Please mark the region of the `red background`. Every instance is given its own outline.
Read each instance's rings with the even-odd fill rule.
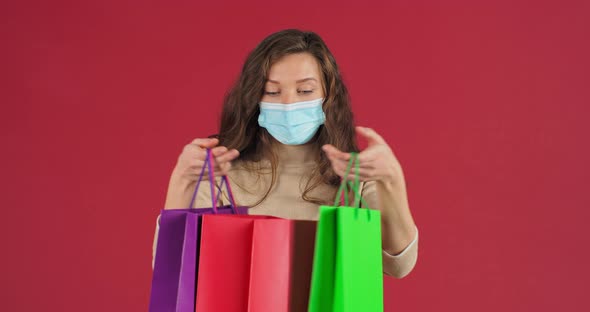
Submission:
[[[269,33],[292,27],[316,31],[324,38],[340,65],[352,97],[358,124],[373,127],[387,139],[405,168],[412,212],[421,234],[418,264],[404,280],[387,279],[385,287],[387,311],[589,311],[586,291],[590,275],[587,224],[589,217],[589,100],[590,10],[588,1],[479,1],[371,1],[356,7],[341,3],[319,5],[316,1],[198,4],[194,1],[39,1],[2,3],[2,73],[1,154],[2,178],[1,275],[0,303],[3,311],[146,311],[150,287],[152,240],[156,217],[164,202],[169,175],[183,146],[195,138],[215,133],[223,95],[237,75],[248,52]]]

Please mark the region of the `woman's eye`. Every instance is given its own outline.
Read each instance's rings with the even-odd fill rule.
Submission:
[[[304,91],[300,91],[300,92],[308,94],[308,93],[312,93],[314,91],[312,90],[302,90]]]
[[[265,94],[270,95],[276,95],[280,92],[273,92],[265,91]]]

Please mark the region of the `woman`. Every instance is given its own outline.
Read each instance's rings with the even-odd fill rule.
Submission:
[[[195,184],[204,163],[207,148],[211,148],[215,161],[215,176],[227,175],[232,184],[235,198],[239,205],[250,206],[249,214],[271,215],[283,218],[317,220],[319,204],[331,205],[350,158],[350,152],[359,152],[355,137],[355,132],[368,140],[368,147],[359,153],[362,196],[369,207],[381,210],[382,220],[383,268],[385,274],[399,278],[406,276],[413,268],[417,260],[418,230],[413,220],[408,204],[404,177],[401,166],[386,142],[372,129],[354,126],[349,96],[334,58],[321,38],[315,33],[289,29],[272,34],[263,40],[249,55],[243,67],[241,75],[225,98],[218,135],[213,138],[198,138],[185,146],[172,173],[164,209],[186,208],[190,203]],[[208,207],[211,201],[207,186],[201,188],[193,207]],[[154,255],[157,237],[157,228],[154,243]]]

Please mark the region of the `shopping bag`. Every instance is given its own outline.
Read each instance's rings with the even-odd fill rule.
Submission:
[[[365,201],[360,198],[358,172],[358,159],[356,153],[352,153],[349,165],[337,195],[334,206],[321,206],[316,238],[314,259],[309,302],[309,312],[328,312],[361,311],[366,312],[383,311],[383,283],[382,260],[381,220],[379,211],[366,208],[359,208],[360,203]],[[354,194],[354,204],[349,207],[348,196],[344,196],[345,201],[344,206],[338,206],[338,199],[346,192],[349,187]],[[348,173],[351,169],[353,163],[355,163],[355,181],[347,181]]]
[[[313,257],[313,245],[315,237],[316,222],[290,220],[266,216],[246,216],[209,215],[203,216],[196,304],[196,312],[222,311],[227,312],[240,311],[269,312],[306,311]]]
[[[317,221],[301,221],[299,220],[294,222],[293,240],[291,246],[292,255],[291,256],[291,272],[290,276],[291,280],[290,287],[290,312],[307,312],[310,291],[311,277],[313,265],[314,247],[317,225]]]
[[[194,311],[195,303],[196,279],[196,272],[198,256],[198,241],[200,230],[200,220],[202,215],[211,214],[247,214],[247,207],[236,207],[227,177],[223,176],[221,180],[220,189],[225,185],[230,199],[230,206],[217,207],[219,196],[215,197],[214,184],[215,184],[211,154],[210,150],[207,150],[207,159],[195,188],[189,207],[192,207],[204,174],[205,167],[209,167],[209,180],[211,188],[212,208],[165,209],[161,211],[157,245],[152,280],[152,285],[150,297],[149,311],[154,312],[172,311],[177,312]]]

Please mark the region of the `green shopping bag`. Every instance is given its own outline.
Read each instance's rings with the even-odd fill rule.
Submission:
[[[345,177],[347,177],[354,161],[355,165],[355,182],[349,181],[344,178],[338,191],[334,206],[321,206],[316,239],[309,303],[309,312],[353,312],[360,311],[364,312],[383,311],[383,281],[382,258],[381,221],[380,211],[368,209],[360,196],[358,172],[359,167],[358,154],[352,153]],[[348,187],[354,194],[354,205],[349,208],[347,192]],[[344,194],[345,206],[338,206],[338,200]],[[362,200],[364,208],[359,208]]]

